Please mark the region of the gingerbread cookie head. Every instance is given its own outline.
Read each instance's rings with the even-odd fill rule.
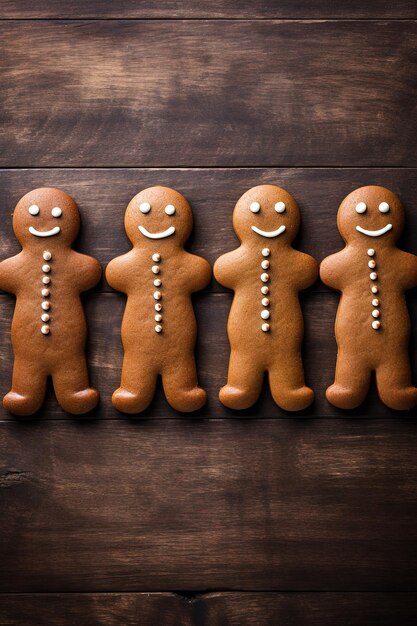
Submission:
[[[386,245],[394,245],[403,230],[404,220],[404,211],[400,199],[391,191],[381,186],[367,186],[355,190],[345,198],[339,208],[337,220],[339,230],[346,243],[369,241],[369,244],[376,242]]]
[[[13,230],[22,247],[45,246],[47,241],[48,246],[56,244],[60,246],[70,246],[78,234],[80,223],[80,215],[76,204],[68,194],[58,189],[45,187],[32,190],[20,199],[13,213]]]
[[[141,191],[130,201],[125,214],[125,228],[128,236],[133,245],[142,247],[148,245],[154,246],[157,241],[159,246],[171,246],[182,247],[190,236],[193,222],[191,209],[186,199],[178,192],[167,187],[155,186]]]
[[[291,243],[299,230],[300,220],[300,214],[298,206],[294,198],[288,192],[281,188],[273,185],[260,185],[250,189],[241,196],[235,207],[233,215],[233,226],[241,242],[249,241],[258,244],[263,240],[269,246],[282,243]]]

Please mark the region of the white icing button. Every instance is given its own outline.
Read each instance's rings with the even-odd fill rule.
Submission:
[[[161,279],[155,279],[153,282],[154,286],[158,287],[162,285],[162,283]]]
[[[372,328],[376,330],[378,330],[380,327],[380,322],[377,320],[376,320],[372,322]]]
[[[269,288],[266,286],[262,286],[261,289],[261,293],[265,295],[269,293]]]
[[[44,322],[45,322],[49,321],[50,317],[49,314],[45,313],[44,312],[41,316],[41,320]]]
[[[267,273],[263,273],[261,276],[262,283],[263,282],[268,282],[269,280],[269,275]]]
[[[159,303],[156,303],[154,307],[156,311],[161,311],[162,309],[162,304],[158,302]]]
[[[45,264],[42,267],[42,271],[46,273],[50,272],[51,269],[50,266],[51,265]]]
[[[162,315],[158,313],[159,314],[156,314],[154,318],[156,322],[161,322],[162,320]]]
[[[262,324],[261,328],[263,332],[268,332],[270,329],[270,325],[267,323],[263,323],[265,324]]]
[[[370,279],[374,281],[377,280],[377,276],[378,277],[376,272],[372,272],[371,274],[370,272]]]
[[[372,269],[376,267],[376,262],[374,260],[370,260],[368,263],[368,267]]]
[[[153,266],[152,267],[152,271],[154,274],[158,274],[160,271],[160,270],[159,266],[155,265]]]
[[[279,213],[283,213],[285,211],[286,207],[285,203],[281,201],[280,201],[276,203],[274,209],[275,207],[275,211]]]
[[[378,318],[380,314],[379,310],[378,309],[374,309],[372,312],[372,316],[375,318]]]
[[[46,261],[47,261],[51,260],[52,256],[51,252],[49,251],[44,251],[43,255],[43,259]]]
[[[261,267],[264,269],[268,269],[270,265],[270,262],[268,260],[264,260],[263,262],[262,260]]]
[[[261,207],[260,208],[260,203],[255,201],[250,204],[250,211],[254,213],[258,213],[259,212]]]
[[[356,212],[360,214],[364,213],[365,212],[367,207],[365,202],[361,202],[356,205]]]
[[[375,299],[372,300],[372,306],[377,307],[379,306],[379,300],[375,298]]]
[[[158,253],[154,253],[152,256],[152,260],[155,262],[159,262],[161,259],[161,255]]]
[[[375,254],[375,250],[371,248],[367,251],[368,256],[374,256]]]
[[[162,331],[162,326],[158,324],[158,325],[155,326],[155,330],[157,333],[161,333]]]
[[[50,309],[50,303],[47,301],[43,301],[41,304],[41,308],[46,311]]]
[[[261,318],[265,320],[270,318],[270,312],[267,310],[262,310],[261,313]]]
[[[377,292],[378,294],[378,287],[374,286],[372,286],[371,289],[372,293],[376,294]]]
[[[159,291],[155,291],[153,295],[154,299],[156,300],[160,300],[162,296],[161,292]]]
[[[43,284],[49,284],[51,281],[50,277],[48,276],[44,276],[42,279]]]
[[[268,257],[270,254],[270,250],[269,248],[266,248],[262,249],[262,254],[264,257]]]
[[[378,207],[380,212],[383,213],[388,213],[390,208],[388,203],[386,202],[381,202]]]
[[[42,334],[46,335],[49,334],[50,330],[49,326],[47,325],[43,325],[41,328],[41,330]]]
[[[62,212],[61,208],[57,207],[54,207],[51,211],[52,216],[55,218],[61,217],[62,213]]]
[[[44,287],[41,291],[41,295],[44,297],[48,297],[50,294],[50,293],[49,289],[45,288]]]
[[[165,212],[166,214],[171,216],[175,214],[176,210],[174,205],[170,204],[165,207]]]
[[[40,211],[40,210],[39,206],[35,205],[31,205],[28,209],[29,214],[33,216],[38,215]]]
[[[261,302],[264,307],[269,306],[270,302],[268,298],[263,298]]]
[[[148,202],[144,202],[139,205],[139,210],[143,213],[145,214],[149,212],[151,208],[151,206]]]

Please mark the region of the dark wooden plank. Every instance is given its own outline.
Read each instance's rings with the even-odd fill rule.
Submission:
[[[0,488],[2,529],[0,539],[0,591],[114,591],[226,589],[251,590],[417,590],[417,454],[417,432],[413,422],[404,420],[273,420],[251,421],[234,420],[132,421],[118,422],[0,423]]]
[[[0,626],[59,626],[167,626],[192,626],[190,602],[178,595],[169,593],[99,593],[95,594],[59,593],[53,594],[1,594],[0,599]]]
[[[215,626],[276,626],[280,625],[291,626],[380,626],[416,626],[417,596],[412,593],[264,593],[217,593],[204,596],[199,601],[203,620],[197,624]]]
[[[3,73],[1,95],[3,130],[0,145],[0,166],[80,166],[93,165],[142,166],[343,165],[416,166],[417,119],[415,115],[417,52],[417,23],[413,21],[140,21],[5,21],[0,23]]]
[[[138,626],[228,626],[276,626],[282,624],[289,626],[362,626],[415,626],[417,599],[415,593],[383,593],[371,592],[327,593],[323,592],[307,593],[282,593],[276,592],[260,593],[219,592],[187,598],[169,593],[90,593],[2,594],[0,598],[0,626],[75,626]]]
[[[400,195],[407,212],[407,226],[400,244],[404,249],[417,254],[417,213],[416,206],[417,184],[417,169],[378,168],[374,169],[349,168],[200,169],[53,169],[0,170],[0,218],[2,226],[1,241],[1,259],[19,252],[19,246],[13,234],[11,214],[18,200],[26,191],[41,186],[54,186],[62,188],[72,195],[79,205],[84,223],[78,243],[79,250],[97,257],[104,266],[113,258],[127,251],[131,245],[124,232],[123,217],[128,201],[141,189],[159,184],[176,188],[188,198],[193,207],[195,227],[189,246],[192,251],[208,259],[212,264],[222,254],[238,245],[231,221],[233,208],[238,198],[250,187],[265,183],[277,184],[289,190],[298,201],[302,212],[302,228],[296,244],[300,249],[314,256],[318,261],[341,248],[343,244],[336,226],[337,209],[343,198],[354,189],[363,185],[376,184],[387,186]],[[210,290],[215,291],[223,290],[213,279]],[[328,291],[319,281],[313,289]],[[101,289],[109,289],[103,282]]]
[[[270,417],[295,419],[305,417],[416,417],[417,409],[404,413],[393,411],[381,403],[373,386],[368,397],[361,407],[352,411],[342,411],[329,404],[324,395],[326,387],[333,382],[337,348],[334,338],[334,326],[338,297],[336,293],[312,293],[302,299],[306,326],[304,348],[305,371],[307,383],[315,390],[316,398],[313,405],[302,413],[290,414],[278,408],[272,399],[266,382],[259,400],[252,408],[244,411],[233,411],[225,408],[218,399],[218,390],[226,383],[229,355],[229,346],[226,327],[231,301],[230,294],[206,294],[195,297],[195,306],[199,329],[197,348],[197,359],[200,382],[208,392],[208,401],[205,407],[192,416],[196,418],[233,418]],[[124,309],[124,297],[117,294],[97,294],[86,298],[86,308],[90,334],[88,350],[92,382],[101,392],[101,404],[89,416],[95,419],[125,419],[126,417],[111,406],[111,394],[119,386],[121,365],[123,356],[120,335],[120,326]],[[10,328],[13,311],[13,298],[4,296],[0,298],[0,399],[10,389],[13,355],[10,340]],[[166,401],[160,384],[158,386],[154,400],[148,409],[138,417],[145,418],[180,418],[182,414],[173,410]],[[46,419],[72,419],[57,404],[53,391],[49,389],[44,407],[35,418]],[[414,332],[409,350],[417,383],[417,334]],[[411,317],[414,324],[417,319],[417,293],[410,300]],[[0,419],[16,419],[6,412],[0,404]]]
[[[331,18],[417,18],[417,10],[414,0],[399,0],[395,3],[389,0],[374,0],[367,4],[359,0],[351,0],[347,3],[339,1],[317,0],[313,3],[308,0],[281,0],[277,2],[273,0],[212,0],[208,3],[202,3],[197,0],[160,0],[156,3],[131,2],[133,0],[97,0],[86,3],[81,0],[67,0],[64,4],[59,0],[34,0],[29,3],[25,0],[2,0],[0,16],[4,18],[163,18],[308,18],[316,19]]]

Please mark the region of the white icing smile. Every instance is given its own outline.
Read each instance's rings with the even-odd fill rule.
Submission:
[[[29,230],[29,231],[32,235],[40,237],[49,237],[57,234],[61,231],[59,226],[55,226],[55,227],[47,231],[40,231],[31,226],[30,225]]]
[[[283,233],[286,229],[286,225],[281,225],[279,228],[273,231],[265,231],[260,229],[255,226],[251,227],[254,232],[264,237],[269,238],[273,238],[278,236]]]
[[[367,236],[374,237],[378,237],[390,231],[393,227],[391,223],[389,223],[384,227],[378,230],[366,230],[359,226],[356,226],[356,230],[361,233]]]
[[[151,239],[160,239],[168,237],[175,233],[175,227],[171,226],[165,230],[160,232],[154,233],[149,232],[146,228],[139,224],[138,228],[141,233],[145,236]]]

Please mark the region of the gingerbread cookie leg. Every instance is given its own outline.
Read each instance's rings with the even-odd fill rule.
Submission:
[[[376,382],[379,396],[384,403],[389,407],[395,410],[409,410],[417,404],[417,388],[411,385],[411,370],[408,355],[408,351],[405,349],[390,355],[388,360],[379,366],[376,370]]]
[[[86,362],[84,357],[78,357],[71,359],[66,359],[54,372],[52,377],[55,393],[60,406],[67,412],[73,414],[79,414],[86,413],[93,409],[97,404],[99,399],[99,395],[97,391],[89,386],[89,381]]]
[[[112,396],[112,401],[115,408],[124,413],[134,414],[145,410],[151,402],[155,392],[157,377],[157,371],[148,363],[143,360],[138,363],[138,355],[131,351],[126,351],[123,362],[121,381],[121,386],[115,390]]]
[[[23,356],[16,355],[13,370],[12,388],[3,399],[3,405],[5,409],[17,415],[24,416],[32,415],[40,408],[44,400],[46,387],[47,375],[39,365],[38,361],[35,363],[29,360],[27,354]]]
[[[303,366],[301,356],[295,357],[292,350],[286,359],[280,355],[280,359],[273,366],[269,368],[269,382],[272,396],[277,405],[283,409],[289,411],[299,411],[308,407],[312,402],[314,398],[314,391],[305,385]]]
[[[326,396],[329,402],[338,408],[347,409],[352,409],[357,407],[364,401],[369,389],[371,376],[371,370],[368,365],[364,364],[358,355],[345,351],[339,350],[337,360],[334,384],[329,387],[326,392]]]
[[[195,362],[193,354],[187,355],[179,355],[163,368],[162,375],[163,388],[168,402],[175,410],[182,412],[190,412],[198,410],[205,404],[207,397],[205,390],[199,387]]]
[[[220,401],[227,407],[233,409],[246,409],[252,406],[257,400],[260,394],[262,386],[264,374],[264,368],[258,365],[255,360],[253,353],[246,353],[232,349],[230,357],[228,373],[228,383],[220,390],[219,397]]]

